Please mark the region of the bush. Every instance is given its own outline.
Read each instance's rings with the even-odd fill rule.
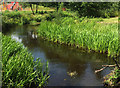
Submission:
[[[41,22],[42,18],[42,16],[40,15],[33,15],[32,19],[33,18],[31,21],[34,21],[32,20],[39,22]]]
[[[50,16],[50,15],[47,14],[43,15],[38,14],[34,15],[29,12],[24,12],[26,11],[20,12],[16,11],[8,12],[10,11],[6,11],[2,13],[2,20],[3,18],[2,23],[3,28],[5,28],[7,26],[19,25],[30,24],[32,20],[33,21],[40,22],[43,20],[49,20],[50,17],[50,20],[52,20]],[[48,13],[45,11],[43,11],[43,13]]]

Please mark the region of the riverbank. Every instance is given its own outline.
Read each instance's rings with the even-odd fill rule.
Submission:
[[[40,60],[40,58],[37,58],[35,62],[34,59],[32,55],[28,52],[27,48],[23,47],[23,45],[7,36],[3,35],[0,33],[0,37],[2,35],[2,87],[29,87],[34,86],[39,87],[37,86],[41,87],[45,85],[46,85],[48,78],[49,78],[48,73],[48,64],[43,70],[43,65]]]
[[[77,48],[82,48],[87,51],[93,51],[101,53],[106,53],[108,56],[113,57],[118,57],[120,54],[119,55],[120,50],[118,40],[119,40],[118,35],[118,18],[104,19],[96,19],[95,21],[95,18],[91,19],[87,18],[80,18],[64,17],[65,18],[52,19],[54,20],[50,22],[48,21],[41,23],[38,30],[38,35],[44,39],[50,41],[61,44],[64,44],[69,46],[73,46]],[[114,86],[119,86],[120,74],[119,70],[114,69],[114,71],[109,74],[108,75],[103,78],[105,78],[104,83],[106,87],[107,84],[107,87]]]
[[[53,21],[46,21],[41,23],[39,28],[38,31],[38,35],[49,41],[57,42],[57,43],[70,45],[75,46],[78,48],[82,48],[81,47],[88,50],[89,51],[93,50],[93,51],[102,53],[106,53],[109,54],[107,55],[112,57],[114,56],[118,56],[119,54],[120,49],[118,47],[118,25],[117,23],[109,24],[103,24],[98,22],[101,20],[91,20],[88,18],[78,18],[66,17],[62,17],[64,18],[53,19]]]
[[[120,70],[119,70],[115,67],[113,71],[104,77],[104,85],[107,87],[112,87],[115,88],[113,87],[119,88],[120,86]]]
[[[103,81],[102,77],[109,73],[110,72],[110,68],[106,69],[98,74],[95,74],[94,71],[100,68],[101,68],[102,65],[113,64],[114,64],[112,58],[107,57],[107,55],[106,54],[102,54],[95,52],[87,52],[81,49],[77,49],[74,47],[65,45],[61,45],[56,43],[50,42],[41,38],[37,37],[37,38],[32,36],[32,34],[36,34],[37,27],[28,25],[23,25],[25,26],[19,26],[9,29],[9,31],[4,32],[5,35],[9,35],[10,36],[17,41],[21,42],[24,45],[24,47],[25,45],[35,58],[40,57],[42,62],[44,62],[48,61],[49,63],[49,73],[50,77],[48,80],[48,84],[45,86],[103,86],[102,80]],[[35,33],[31,32],[34,31]],[[72,74],[74,75],[71,75]],[[89,81],[90,80],[92,81]]]
[[[3,28],[7,26],[7,27],[12,26],[19,25],[23,25],[27,24],[32,25],[40,25],[40,29],[38,29],[38,35],[50,41],[62,43],[69,45],[73,45],[80,48],[80,47],[84,48],[89,51],[93,50],[93,51],[97,52],[104,53],[108,54],[108,56],[119,56],[119,51],[120,51],[118,47],[118,17],[112,18],[91,18],[83,17],[79,18],[77,15],[77,13],[72,13],[68,11],[61,11],[57,12],[55,11],[53,12],[41,11],[37,14],[34,15],[30,12],[32,11],[24,11],[18,12],[20,11],[16,11],[8,12],[10,11],[6,11],[3,13],[2,20],[2,26]],[[52,25],[54,26],[51,26]]]
[[[117,18],[113,19],[115,20],[115,22],[112,23],[113,20],[110,21],[109,19],[105,20],[104,18],[89,18],[85,17],[79,18],[78,16],[68,13],[64,12],[59,14],[57,14],[54,12],[50,13],[44,12],[43,11],[38,14],[34,15],[28,12],[17,12],[15,11],[11,13],[7,12],[3,13],[3,26],[12,26],[16,25],[33,24],[33,25],[37,23],[37,22],[41,24],[37,24],[38,25],[40,25],[38,30],[37,30],[39,38],[40,37],[41,37],[46,40],[61,44],[64,44],[69,46],[73,46],[76,48],[82,48],[87,51],[89,52],[91,51],[103,53],[106,53],[108,56],[113,57],[119,56],[119,52],[120,52],[118,44],[118,22],[117,24],[116,20]],[[9,19],[11,20],[8,20]],[[108,23],[109,22],[111,23]]]

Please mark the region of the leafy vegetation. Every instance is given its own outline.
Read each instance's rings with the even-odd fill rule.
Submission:
[[[105,79],[104,82],[105,86],[108,86],[110,87],[113,86],[111,87],[116,86],[120,86],[120,70],[118,68],[114,68],[114,70],[103,79]]]
[[[116,2],[25,2],[20,4],[24,5],[22,6],[29,8],[30,6],[33,13],[34,14],[41,10],[48,10],[54,11],[55,8],[57,12],[59,8],[66,8],[66,10],[70,10],[76,12],[78,12],[80,17],[84,17],[85,16],[92,17],[90,16],[95,17],[113,17],[118,16],[118,9],[119,5],[118,4],[120,3]],[[53,9],[50,9],[51,7]],[[44,9],[43,8],[44,5]],[[50,8],[48,8],[49,6]]]
[[[2,13],[2,25],[4,29],[6,26],[10,26],[19,25],[29,24],[33,21],[40,22],[45,19],[47,19],[49,15],[47,14],[45,13],[47,12],[40,11],[39,14],[34,15],[30,13],[32,12],[28,11],[24,11],[18,12],[20,11],[16,11],[8,12],[10,11],[6,11]],[[40,14],[43,13],[44,13],[44,15]]]
[[[81,47],[89,51],[93,50],[94,51],[102,53],[106,53],[111,57],[120,55],[120,48],[118,30],[118,25],[116,22],[112,22],[113,20],[116,21],[117,18],[111,20],[112,24],[107,22],[111,21],[107,18],[112,17],[118,16],[118,4],[116,1],[115,3],[111,2],[93,2],[76,2],[62,2],[64,3],[58,2],[53,2],[49,3],[45,2],[24,2],[26,3],[21,3],[28,8],[30,7],[32,11],[26,11],[20,11],[22,12],[15,11],[11,11],[13,12],[6,11],[2,13],[2,24],[3,28],[15,25],[34,24],[38,23],[36,22],[41,22],[38,31],[38,35],[47,40],[62,44],[64,44],[77,47],[77,48],[81,48]],[[46,70],[43,70],[43,68],[42,64],[39,59],[39,58],[35,61],[31,54],[29,53],[28,52],[27,48],[24,48],[22,44],[16,42],[9,37],[3,35],[2,41],[2,47],[0,47],[0,49],[3,48],[2,53],[3,60],[2,58],[3,69],[2,67],[3,75],[2,79],[3,81],[3,87],[22,87],[31,86],[35,84],[36,85],[43,86],[46,82],[49,77],[47,68],[46,66]],[[53,8],[52,10],[55,12],[41,11],[41,6],[38,5],[40,5],[56,8],[56,12]],[[108,79],[112,80],[117,79],[120,77],[120,71],[116,69],[115,74],[111,77]],[[62,11],[62,8],[65,8],[66,11]],[[99,17],[101,18],[92,18],[94,17]],[[104,19],[102,17],[104,17],[108,19]],[[46,7],[47,10],[50,9]]]
[[[118,7],[119,5],[118,4],[120,3],[116,2],[48,2],[50,3],[46,2],[39,2],[39,5],[41,5],[47,7],[52,7],[56,8],[57,12],[61,5],[63,7],[61,8],[66,8],[67,11],[68,9],[75,12],[78,12],[80,17],[86,16],[91,17],[91,16],[94,17],[113,17],[118,16]],[[38,3],[33,3],[31,4],[35,4],[37,5]],[[26,4],[30,4],[28,3],[23,3]]]
[[[42,22],[38,30],[38,35],[44,38],[49,40],[50,41],[62,43],[69,45],[75,45],[77,47],[81,47],[85,48],[89,50],[93,50],[105,53],[108,53],[108,56],[119,55],[119,51],[120,51],[118,47],[118,30],[117,32],[118,27],[117,23],[111,24],[102,24],[98,22],[102,20],[101,19],[97,20],[90,20],[87,18],[80,18],[78,19],[70,17],[65,17],[63,18],[55,19],[54,18],[52,22],[48,21]],[[97,22],[99,23],[96,23]]]
[[[14,11],[10,12],[11,11],[6,11],[2,13],[2,24],[3,30],[5,27],[16,26],[14,25],[19,25],[32,24],[30,25],[35,24],[39,22],[47,20],[50,21],[54,18],[59,17],[57,16],[65,17],[66,16],[70,17],[74,17],[78,14],[77,13],[67,12],[69,11],[61,12],[59,10],[59,13],[55,11],[54,12],[52,11],[38,11],[38,13],[34,15],[30,12],[32,11],[20,11],[22,12],[18,11]]]
[[[117,67],[115,67],[113,71],[109,74],[106,76],[105,75],[105,79],[104,83],[108,85],[106,86],[111,86],[109,87],[114,86],[120,86],[120,69]],[[120,67],[119,63],[120,65],[119,59],[118,57],[118,64]],[[118,38],[119,40],[117,41],[120,41],[120,36],[118,36]],[[118,47],[120,50],[120,43],[117,45],[119,45]],[[120,32],[118,28],[118,35],[119,35]],[[118,22],[120,21],[120,18],[118,18]],[[118,27],[120,24],[120,23],[118,23]],[[119,2],[119,4],[120,4],[120,3]],[[119,11],[119,13],[120,13],[120,12]]]
[[[47,80],[48,80],[49,76],[48,75],[48,64],[46,64],[46,66],[43,70],[43,65],[40,60],[40,58],[36,58],[38,59],[35,61],[31,54],[28,52],[27,48],[23,47],[23,45],[19,43],[14,40],[13,41],[10,37],[6,36],[3,35],[2,38],[2,86],[5,87],[27,87],[34,86],[32,85],[38,86],[40,87],[45,85]]]

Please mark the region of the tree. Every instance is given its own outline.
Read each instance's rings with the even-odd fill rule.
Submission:
[[[29,4],[31,8],[33,15],[35,15],[34,10],[33,12],[32,2],[29,2]]]
[[[115,11],[118,11],[118,2],[71,2],[69,3],[65,3],[65,6],[73,11],[78,11],[80,16],[89,16],[100,17],[100,16],[104,17],[105,15],[106,14],[110,16],[114,15],[113,16],[118,14],[114,14]]]
[[[95,17],[102,17],[117,16],[118,14],[118,2],[62,2],[62,5],[67,8],[73,11],[77,11],[78,12],[80,16],[85,16],[92,17],[90,16]],[[38,11],[38,6],[41,5],[47,7],[55,7],[57,11],[58,11],[61,5],[61,2],[28,2],[24,3],[24,6],[29,6],[26,4],[30,4],[28,5],[30,6],[33,13],[34,14],[35,14],[33,10],[32,5],[36,5],[36,14]]]

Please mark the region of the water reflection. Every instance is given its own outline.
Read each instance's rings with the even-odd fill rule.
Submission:
[[[9,35],[17,41],[21,42],[25,45],[24,46],[28,48],[31,53],[32,51],[32,53],[35,58],[40,57],[43,63],[44,62],[49,61],[49,65],[50,73],[51,76],[48,83],[48,86],[98,86],[103,85],[102,82],[103,79],[101,78],[110,72],[110,69],[108,68],[105,70],[97,74],[93,73],[96,69],[100,69],[103,64],[112,64],[112,59],[107,58],[105,54],[93,53],[95,52],[88,53],[83,50],[77,49],[76,49],[73,47],[71,47],[64,45],[55,44],[51,42],[45,41],[42,39],[37,37],[37,33],[35,31],[36,27],[28,26],[23,26],[21,27],[16,27],[11,29],[10,31],[4,32],[7,35]]]
[[[14,39],[18,42],[22,42],[22,40],[19,36],[18,38],[18,35],[11,35],[12,39]]]

